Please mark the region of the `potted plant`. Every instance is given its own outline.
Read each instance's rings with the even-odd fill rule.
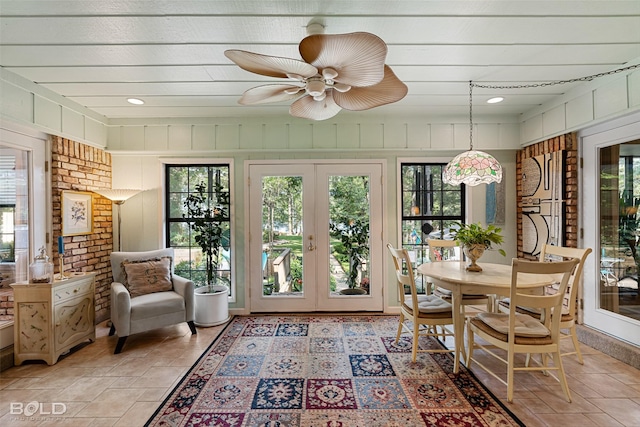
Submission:
[[[339,293],[346,294],[365,294],[369,291],[359,286],[358,277],[362,269],[362,261],[368,256],[369,250],[369,222],[358,219],[352,219],[344,223],[334,223],[330,224],[331,233],[335,236],[339,236],[341,243],[340,247],[336,251],[342,254],[348,260],[349,266],[347,277],[347,289],[342,289]]]
[[[491,224],[485,228],[480,223],[470,224],[458,223],[458,228],[455,235],[455,239],[461,246],[466,257],[470,260],[470,264],[465,268],[469,271],[479,272],[483,269],[475,263],[487,249],[492,249],[493,245],[500,245],[503,241],[503,237],[501,234],[502,229]],[[502,249],[497,249],[501,255],[506,256],[506,252]]]
[[[196,314],[195,324],[199,326],[212,326],[224,323],[229,319],[228,310],[228,296],[229,288],[225,283],[227,279],[218,275],[218,270],[228,217],[229,195],[217,179],[214,184],[213,191],[209,193],[204,182],[201,182],[195,186],[196,192],[188,195],[183,203],[187,213],[183,216],[189,220],[189,225],[194,233],[194,240],[201,248],[205,262],[206,278],[205,283],[196,280],[195,300]]]

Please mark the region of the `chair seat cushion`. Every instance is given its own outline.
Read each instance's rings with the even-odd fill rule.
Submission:
[[[125,285],[129,291],[132,298],[151,293],[167,291],[172,290],[171,271],[171,257],[164,257],[154,259],[130,261],[126,260],[121,263],[125,273]]]
[[[185,301],[183,297],[177,293],[172,291],[166,291],[164,292],[158,292],[142,295],[131,299],[131,321],[151,318],[170,313],[181,312],[185,312]]]
[[[430,299],[431,295],[419,294],[417,296],[418,302],[420,302],[425,301]],[[409,304],[410,306],[412,300],[411,295],[405,295],[405,303]]]
[[[528,315],[516,314],[515,317],[515,333],[517,336],[528,337],[545,337],[550,335],[550,331],[537,319]],[[508,334],[509,330],[509,315],[504,313],[497,313],[481,312],[476,315],[476,318],[501,334]]]
[[[418,309],[420,314],[443,314],[447,316],[451,316],[452,310],[451,304],[447,302],[442,299],[432,295],[418,295]],[[410,310],[412,310],[411,304],[412,304],[410,295],[409,297],[405,297],[405,306]]]
[[[492,328],[476,317],[468,319],[470,323],[477,331],[481,331],[490,336],[504,342],[508,342],[508,334],[503,334]],[[528,337],[516,335],[515,338],[515,344],[522,345],[546,345],[553,344],[553,341],[550,335],[543,337]]]

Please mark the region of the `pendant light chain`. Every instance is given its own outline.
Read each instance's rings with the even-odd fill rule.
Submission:
[[[470,128],[469,132],[470,142],[470,150],[473,150],[473,128],[472,111],[473,113],[472,104],[472,93],[474,84],[470,79],[469,84],[469,108]]]
[[[495,85],[471,83],[471,85],[479,88],[492,89],[513,89],[532,88],[545,87],[570,83],[590,81],[602,77],[619,73],[621,72],[640,68],[640,64],[637,64],[606,72],[604,72],[588,76],[571,79],[529,84],[513,85]]]

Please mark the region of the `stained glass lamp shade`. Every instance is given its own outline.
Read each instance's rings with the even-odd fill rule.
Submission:
[[[499,162],[491,155],[482,151],[471,150],[459,154],[447,164],[443,171],[443,181],[448,184],[455,185],[465,184],[473,186],[481,184],[488,184],[492,182],[501,182],[502,178],[502,168]]]

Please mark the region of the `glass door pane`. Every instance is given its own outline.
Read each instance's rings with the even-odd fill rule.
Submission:
[[[600,199],[601,203],[600,220],[600,273],[599,308],[640,321],[640,298],[638,291],[640,260],[639,236],[640,232],[640,215],[638,211],[640,206],[640,150],[634,142],[607,147],[600,150]]]
[[[303,181],[301,176],[264,176],[262,180],[262,193],[263,197],[262,210],[263,231],[262,236],[262,246],[263,292],[263,296],[295,295],[304,293],[302,240],[303,230],[302,217],[304,213],[302,209],[302,191]]]
[[[344,176],[340,175],[331,175],[329,179],[329,226],[331,243],[330,248],[330,263],[328,267],[331,291],[338,295],[363,295],[369,293],[369,271],[367,267],[370,263],[370,234],[369,177],[365,175]]]

